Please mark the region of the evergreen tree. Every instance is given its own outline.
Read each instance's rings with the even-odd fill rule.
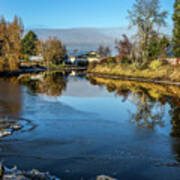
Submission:
[[[37,49],[36,45],[37,47],[37,43],[38,39],[37,36],[33,31],[29,31],[23,39],[22,42],[22,54],[32,56],[32,55],[36,55],[37,53]]]
[[[160,40],[159,44],[160,50],[160,56],[163,57],[167,57],[168,55],[168,48],[170,45],[170,40],[165,36],[163,36]]]
[[[173,14],[174,27],[173,36],[174,34],[173,40],[174,44],[173,46],[174,54],[176,57],[180,57],[180,0],[176,0],[174,6],[174,16]]]
[[[154,60],[162,57],[167,57],[167,51],[168,47],[170,44],[170,43],[167,37],[166,36],[160,37],[159,38],[158,34],[154,34],[151,38],[148,46],[148,59]]]

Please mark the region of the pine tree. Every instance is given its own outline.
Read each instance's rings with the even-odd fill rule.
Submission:
[[[32,56],[32,55],[36,55],[37,53],[37,43],[38,39],[36,34],[32,31],[29,31],[25,36],[22,41],[22,54]]]
[[[180,57],[180,0],[176,0],[174,6],[174,13],[173,17],[174,25],[173,36],[174,34],[173,41],[174,43],[173,48],[174,54],[176,57]]]

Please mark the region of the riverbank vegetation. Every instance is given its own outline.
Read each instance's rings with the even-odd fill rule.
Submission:
[[[98,63],[90,64],[88,71],[92,73],[97,73],[113,75],[122,76],[142,78],[151,79],[161,80],[180,81],[180,68],[179,64],[180,50],[180,34],[179,36],[180,28],[179,14],[180,10],[180,1],[176,0],[174,8],[174,16],[173,14],[174,26],[173,37],[170,37],[160,32],[158,29],[166,25],[167,11],[161,11],[160,4],[159,0],[153,0],[149,1],[143,0],[136,0],[131,10],[128,11],[129,17],[130,25],[135,26],[137,30],[137,34],[130,38],[125,34],[123,35],[121,40],[116,40],[116,47],[118,55],[114,57],[109,57],[104,59]]]
[[[172,81],[176,82],[180,80],[180,66],[176,66],[176,67],[170,65],[165,62],[166,63],[160,62],[158,61],[160,60],[155,60],[151,62],[148,67],[144,68],[143,67],[141,68],[138,67],[134,64],[128,64],[130,65],[125,64],[107,63],[98,64],[93,67],[91,66],[88,71],[91,73],[98,74],[110,75],[119,76],[124,76],[132,78],[132,77],[149,79],[160,80]]]

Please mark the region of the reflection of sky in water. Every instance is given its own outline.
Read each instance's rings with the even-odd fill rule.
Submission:
[[[180,174],[179,169],[175,168],[170,170],[168,167],[156,167],[155,164],[178,163],[177,158],[180,155],[178,145],[179,140],[172,139],[170,136],[171,127],[170,117],[168,113],[170,107],[167,103],[163,105],[164,109],[163,120],[166,126],[162,127],[156,125],[154,129],[147,129],[143,127],[138,127],[136,122],[131,123],[132,114],[136,113],[137,107],[134,102],[134,98],[132,94],[124,101],[124,97],[116,95],[116,93],[109,93],[105,86],[91,85],[86,79],[72,78],[68,79],[66,86],[62,91],[62,95],[51,97],[44,94],[31,93],[30,88],[26,87],[21,88],[21,104],[20,115],[25,118],[30,120],[38,126],[31,131],[25,133],[19,132],[1,142],[2,146],[1,158],[6,160],[7,164],[12,165],[16,164],[20,167],[30,169],[37,168],[43,171],[48,171],[65,179],[71,179],[75,176],[78,179],[83,176],[88,177],[94,177],[98,174],[106,174],[125,179],[159,179],[160,176],[163,179],[169,178],[176,179]],[[161,110],[158,105],[158,102],[154,102],[155,106],[150,110],[153,115]],[[0,97],[4,94],[0,92]],[[69,174],[65,173],[68,169]]]
[[[68,83],[66,89],[63,93],[63,96],[67,96],[82,97],[107,97],[112,96],[113,98],[113,94],[109,94],[105,89],[105,87],[93,86],[85,79],[80,79],[76,77],[72,77],[68,79]]]

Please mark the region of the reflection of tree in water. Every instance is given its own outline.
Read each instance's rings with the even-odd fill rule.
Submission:
[[[172,150],[176,155],[176,159],[179,163],[180,161],[180,140],[179,142],[180,134],[180,98],[174,97],[168,100],[171,107],[170,111],[169,109],[169,114],[171,117],[171,125],[172,123],[171,136],[178,139],[175,141],[170,142],[172,143]]]
[[[43,94],[45,94],[49,96],[58,96],[62,94],[62,92],[66,87],[66,82],[67,84],[66,80],[61,74],[57,73],[52,73],[54,74],[46,74],[44,78],[44,81],[42,83],[38,83],[38,87],[37,92]]]
[[[166,102],[165,98],[155,90],[150,88],[144,88],[140,86],[138,86],[138,82],[135,86],[131,84],[131,82],[126,83],[125,81],[112,80],[110,79],[96,78],[90,77],[92,78],[89,78],[91,84],[93,85],[97,85],[99,84],[100,86],[105,85],[107,89],[110,93],[115,91],[117,95],[119,95],[123,98],[123,102],[127,100],[128,98],[132,100],[132,102],[136,105],[137,109],[136,113],[132,114],[130,122],[132,123],[136,123],[138,126],[152,129],[156,126],[160,126],[163,127],[164,125],[163,119],[165,112],[165,107],[164,105]]]
[[[25,84],[35,93],[45,94],[49,96],[59,96],[61,95],[63,90],[65,90],[67,82],[67,78],[64,77],[62,73],[58,72],[54,73],[46,73],[40,74],[36,76],[33,77],[33,76],[26,77],[25,79],[21,79],[21,82]]]
[[[171,136],[176,137],[180,137],[180,99],[178,98],[172,98],[169,102],[169,103],[171,107],[171,109],[170,109],[169,113],[171,117],[171,121],[172,127]]]
[[[137,107],[136,113],[132,114],[132,118],[131,121],[132,123],[136,123],[139,127],[144,127],[150,129],[154,129],[156,125],[163,127],[164,125],[163,116],[164,118],[165,110],[165,106],[162,105],[161,102],[158,102],[150,97],[147,92],[146,90],[141,89],[141,91],[136,92],[134,95],[133,101],[134,103]]]
[[[21,103],[22,93],[21,88],[18,84],[17,82],[17,78],[10,78],[6,79],[1,79],[0,82],[0,116],[5,115],[10,116],[14,116],[18,117],[20,114],[22,105]]]

